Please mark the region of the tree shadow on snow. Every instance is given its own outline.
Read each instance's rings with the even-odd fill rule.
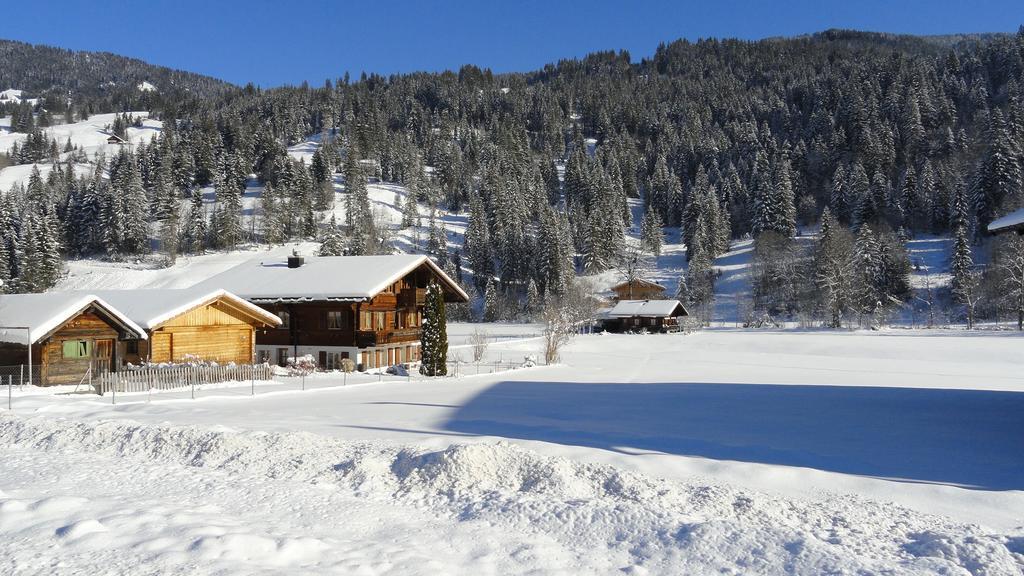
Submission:
[[[446,424],[446,429],[459,433],[525,439],[622,451],[643,450],[713,459],[814,468],[827,471],[908,481],[951,484],[990,490],[1024,489],[1024,393],[960,390],[824,386],[676,383],[612,383],[500,382],[466,403]]]

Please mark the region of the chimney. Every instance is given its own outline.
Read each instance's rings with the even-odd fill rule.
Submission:
[[[292,269],[301,267],[304,263],[304,258],[298,254],[297,250],[293,250],[292,256],[289,256],[287,260],[288,268]]]

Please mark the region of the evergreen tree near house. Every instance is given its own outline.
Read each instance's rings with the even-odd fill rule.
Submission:
[[[714,272],[712,264],[712,258],[707,249],[708,241],[703,220],[703,216],[699,216],[696,223],[696,234],[693,241],[692,252],[687,270],[686,284],[689,289],[689,298],[692,303],[703,310],[705,316],[713,299],[714,277]]]
[[[483,301],[483,311],[482,322],[497,322],[500,318],[500,313],[498,298],[498,289],[492,278],[488,278],[484,292]]]
[[[349,226],[349,254],[358,255],[370,254],[374,248],[376,235],[374,228],[373,217],[367,192],[366,177],[359,163],[357,154],[354,150],[350,150],[345,164],[346,207],[346,222]]]
[[[323,236],[318,252],[318,256],[342,256],[345,252],[344,240],[337,225],[336,220],[334,215],[332,215]]]
[[[260,231],[264,244],[275,245],[283,243],[286,238],[286,226],[281,213],[288,209],[284,201],[279,199],[276,188],[269,181],[264,184],[260,199]]]
[[[189,210],[184,235],[188,251],[194,254],[204,252],[207,246],[208,224],[202,190],[197,187],[191,189]]]
[[[980,278],[975,270],[968,232],[965,225],[959,224],[954,232],[954,239],[952,253],[950,260],[950,269],[952,274],[951,289],[954,300],[965,307],[965,313],[968,329],[973,329],[974,325],[976,307],[978,303]]]
[[[448,344],[446,328],[446,315],[443,291],[437,283],[431,282],[427,288],[423,316],[421,336],[421,358],[420,373],[427,376],[443,376],[447,374],[447,363]]]
[[[401,207],[402,221],[402,228],[410,228],[417,225],[417,221],[419,217],[418,205],[415,194],[411,190]]]
[[[641,225],[641,243],[644,249],[648,251],[655,257],[660,256],[663,240],[662,222],[656,211],[650,206],[646,212]]]

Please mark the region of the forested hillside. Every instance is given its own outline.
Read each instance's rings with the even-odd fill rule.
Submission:
[[[75,51],[54,47],[0,39],[0,89],[20,89],[26,98],[37,99],[44,121],[61,122],[65,116],[184,106],[199,100],[207,100],[233,88],[230,84],[214,78],[154,65],[135,59],[104,52]],[[13,104],[0,101],[0,114],[7,116],[15,111]]]
[[[492,281],[507,299],[561,295],[576,274],[626,269],[658,252],[665,228],[680,228],[690,263],[678,294],[700,312],[713,295],[714,261],[737,237],[755,237],[753,308],[772,317],[812,318],[834,327],[852,321],[876,323],[913,299],[938,298],[913,292],[906,239],[924,233],[955,236],[949,299],[967,319],[1024,313],[1024,254],[1018,238],[989,239],[984,227],[994,218],[1023,204],[1022,175],[1024,132],[1024,34],[929,38],[838,31],[790,39],[679,41],[660,46],[652,58],[635,61],[627,53],[607,52],[549,65],[533,73],[497,75],[471,65],[454,72],[333,79],[319,86],[224,90],[211,80],[171,94],[161,85],[186,76],[147,77],[161,89],[161,101],[146,101],[148,92],[104,100],[102,88],[78,88],[99,103],[147,109],[164,122],[158,139],[108,158],[93,158],[89,176],[55,169],[48,180],[8,191],[0,201],[0,275],[13,290],[45,289],[55,276],[58,255],[129,258],[155,250],[172,254],[300,239],[325,239],[329,252],[370,253],[391,250],[370,210],[365,187],[367,175],[404,185],[420,207],[468,213],[464,250],[454,259],[434,242],[435,255],[445,266],[464,268],[480,290]],[[11,161],[66,163],[76,153],[31,122],[33,153],[20,146]],[[251,174],[265,186],[252,228],[243,225],[241,196]],[[344,173],[346,217],[336,228],[329,220],[334,172]],[[289,159],[286,148],[315,134],[321,143],[309,165]],[[6,52],[0,55],[1,81],[26,90],[31,74],[8,67]],[[208,214],[199,188],[214,185],[217,209]],[[641,198],[646,212],[641,222],[633,223],[628,199]],[[87,67],[75,80],[89,86],[106,78]],[[640,250],[624,234],[634,224],[642,228]],[[795,236],[820,230],[820,239],[812,244],[794,242]],[[79,75],[71,59],[61,73]],[[85,112],[71,110],[68,122]]]

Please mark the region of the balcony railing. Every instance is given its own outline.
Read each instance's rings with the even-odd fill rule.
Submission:
[[[399,292],[398,299],[399,306],[421,306],[425,304],[426,293],[426,289],[418,288],[414,289],[406,289]]]
[[[363,348],[403,342],[412,342],[419,339],[421,332],[420,328],[404,328],[378,331],[372,330],[360,330],[356,332],[356,343],[357,347]]]

